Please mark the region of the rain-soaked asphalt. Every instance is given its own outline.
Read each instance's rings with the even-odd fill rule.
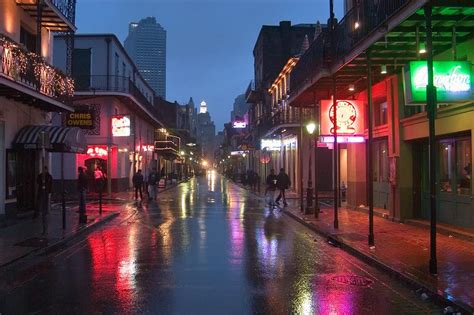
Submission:
[[[5,288],[1,288],[0,307],[1,314],[195,314],[245,314],[256,313],[279,314],[421,314],[441,312],[438,307],[422,301],[417,294],[405,288],[392,279],[368,266],[337,248],[333,247],[298,223],[276,210],[272,211],[264,208],[263,202],[213,172],[162,193],[157,204],[144,205],[132,216],[125,214],[66,250],[53,255]]]

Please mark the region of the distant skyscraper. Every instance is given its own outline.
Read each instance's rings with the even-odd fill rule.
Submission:
[[[148,17],[141,20],[137,23],[133,22],[129,24],[129,33],[124,43],[124,46],[130,56],[134,61],[143,77],[151,86],[155,91],[156,95],[166,99],[166,31],[161,25],[157,23],[155,17]]]
[[[200,108],[199,113],[206,113],[207,111],[207,105],[205,101],[202,101],[200,105]]]
[[[202,101],[200,105],[199,112],[197,116],[197,124],[196,128],[197,132],[197,143],[201,145],[203,156],[210,161],[214,161],[215,139],[215,127],[214,123],[211,118],[210,114],[207,110],[207,105],[205,101]]]

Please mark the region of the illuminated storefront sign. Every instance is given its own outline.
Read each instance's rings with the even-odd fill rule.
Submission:
[[[154,145],[144,145],[140,146],[141,145],[137,146],[137,151],[141,151],[141,150],[146,152],[150,151],[154,151],[155,148]]]
[[[88,146],[87,149],[87,155],[94,158],[103,158],[108,156],[108,154],[107,147],[103,146]]]
[[[248,153],[248,151],[240,150],[242,151],[231,151],[230,154],[232,156],[242,156]]]
[[[234,121],[233,124],[233,128],[236,129],[243,129],[247,127],[247,123],[244,121]]]
[[[337,111],[336,109],[337,117],[337,134],[345,137],[363,135],[364,131],[364,102],[353,100],[336,100]],[[335,134],[335,122],[333,100],[321,100],[321,129],[320,134],[323,136]]]
[[[77,110],[73,112],[67,114],[66,122],[66,126],[69,127],[77,127],[83,129],[93,129],[95,128],[94,124],[95,120],[95,111],[93,110]]]
[[[261,150],[274,151],[279,151],[281,147],[281,140],[277,139],[261,139]]]
[[[340,143],[361,143],[365,142],[364,136],[337,136],[337,142]],[[334,137],[332,136],[321,136],[320,138],[320,142],[323,143],[327,144],[328,143],[334,143]]]
[[[440,102],[450,102],[468,100],[472,98],[471,89],[471,66],[470,62],[460,61],[434,61],[433,65],[434,77],[434,84],[437,89],[437,100]],[[408,102],[426,102],[426,87],[428,83],[428,70],[426,61],[414,61],[409,64],[410,73],[408,77],[410,90],[407,96]]]
[[[115,137],[123,137],[130,136],[131,134],[131,123],[130,116],[126,115],[119,115],[117,116],[113,116],[112,119],[112,135]]]

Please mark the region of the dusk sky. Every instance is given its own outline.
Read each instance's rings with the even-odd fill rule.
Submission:
[[[76,15],[77,33],[115,33],[122,42],[127,35],[129,22],[138,22],[142,17],[155,16],[157,20],[167,31],[167,99],[185,104],[192,95],[197,107],[202,99],[207,102],[210,113],[216,124],[216,131],[222,130],[224,123],[230,121],[230,113],[234,99],[238,95],[244,93],[253,75],[253,58],[252,51],[259,32],[262,25],[276,25],[282,20],[291,20],[292,24],[321,22],[326,23],[329,13],[329,0],[170,0],[78,0]],[[335,0],[336,16],[342,16],[342,0]]]

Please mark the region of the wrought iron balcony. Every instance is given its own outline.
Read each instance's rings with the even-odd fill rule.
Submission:
[[[75,30],[75,12],[76,0],[43,0],[43,4],[41,16],[41,23],[43,27],[46,27],[55,32],[64,32],[72,30]],[[16,0],[16,3],[24,9],[30,16],[36,20],[38,20],[38,9],[37,4],[38,0]]]
[[[382,25],[396,13],[407,5],[411,0],[381,0],[377,1],[361,1],[347,13],[337,25],[335,29],[335,44],[336,60],[341,60],[361,41],[377,28]]]
[[[270,114],[265,115],[258,119],[256,125],[258,132],[257,132],[259,137],[264,137],[271,133],[277,132],[281,129],[295,127],[299,127],[301,123],[305,123],[310,120],[314,119],[313,112],[311,109],[304,109],[302,114],[295,108],[287,108],[289,109],[279,110]]]
[[[3,35],[0,34],[0,76],[4,77],[32,90],[36,91],[53,99],[64,103],[72,97],[74,93],[74,84],[72,79],[48,63],[40,56],[29,51],[21,45]]]
[[[356,46],[378,28],[383,25],[395,14],[400,11],[409,3],[414,0],[380,0],[376,1],[361,1],[347,13],[341,21],[336,26],[333,34],[328,30],[320,34],[316,40],[312,42],[309,48],[301,58],[291,73],[291,98],[295,97],[309,86],[315,83],[321,78],[331,75],[330,72],[333,66],[341,62],[347,62],[348,55],[354,50]],[[332,35],[334,36],[335,47],[331,47]]]
[[[245,96],[247,103],[255,103],[261,100],[262,96],[262,92],[256,89],[255,81],[252,80],[249,85],[246,91]]]

